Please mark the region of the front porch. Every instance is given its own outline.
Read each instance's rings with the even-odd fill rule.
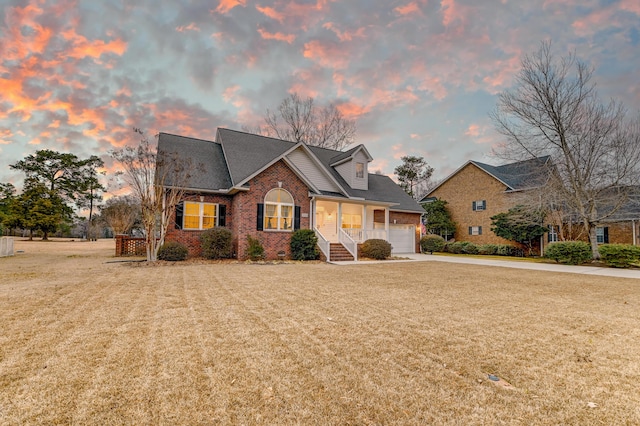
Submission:
[[[415,225],[397,225],[390,220],[390,204],[378,204],[336,201],[332,200],[322,200],[314,199],[311,206],[312,218],[312,226],[318,237],[320,248],[329,260],[331,256],[331,247],[341,244],[357,261],[358,245],[370,239],[381,239],[389,242],[398,249],[402,249],[409,252],[415,252]]]

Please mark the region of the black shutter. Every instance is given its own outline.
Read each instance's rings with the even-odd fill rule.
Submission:
[[[264,226],[264,204],[257,204],[257,228],[255,228],[259,231],[262,231]]]
[[[547,242],[552,242],[552,237],[553,225],[548,225],[548,230],[547,237],[548,235]]]
[[[300,223],[301,211],[301,207],[299,206],[295,206],[294,209],[294,228],[293,226],[294,231],[300,229]]]
[[[226,225],[226,205],[222,204],[218,205],[218,226],[225,227]]]
[[[478,229],[478,235],[482,235],[482,226],[479,226]]]
[[[473,201],[472,204],[472,210],[475,211],[476,211],[477,207],[476,209],[476,201]]]
[[[604,242],[605,244],[609,243],[609,238],[608,227],[604,227],[603,229],[604,235]]]
[[[473,231],[473,227],[469,226],[468,231],[469,235],[472,235]]]
[[[176,205],[175,216],[175,229],[182,229],[183,219],[184,204],[181,202]]]
[[[486,200],[483,200],[482,203],[482,210],[486,210]]]

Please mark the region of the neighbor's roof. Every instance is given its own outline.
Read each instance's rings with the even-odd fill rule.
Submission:
[[[279,160],[300,144],[228,129],[218,128],[216,142],[162,133],[159,137],[159,151],[174,152],[180,157],[202,166],[202,173],[196,173],[187,186],[191,188],[213,191],[230,189],[245,184],[247,179]],[[335,163],[337,159],[346,159],[359,149],[363,149],[368,154],[365,148],[360,145],[345,152],[305,145],[311,155],[315,157],[346,193],[317,194],[340,197],[393,204],[392,210],[423,213],[422,207],[386,175],[368,174],[369,190],[359,190],[351,188],[331,164]]]
[[[546,182],[548,177],[550,162],[550,156],[544,156],[498,166],[494,166],[472,160],[468,161],[447,177],[422,198],[422,200],[431,197],[432,193],[467,166],[471,164],[479,168],[506,186],[506,191],[519,191],[543,186]]]

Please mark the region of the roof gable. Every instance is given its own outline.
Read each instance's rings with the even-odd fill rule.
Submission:
[[[543,186],[547,182],[548,170],[550,163],[550,156],[544,156],[518,162],[495,166],[471,160],[467,161],[428,192],[422,199],[423,200],[428,198],[441,186],[464,169],[467,166],[471,164],[483,171],[496,180],[505,185],[507,191],[519,191]]]
[[[275,162],[279,159],[288,151],[295,147],[297,143],[232,130],[223,128],[218,128],[217,135],[217,141],[221,144],[231,180],[233,186],[238,186],[243,184],[246,180]]]

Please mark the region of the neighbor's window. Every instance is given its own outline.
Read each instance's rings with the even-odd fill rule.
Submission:
[[[364,178],[364,163],[358,162],[356,162],[356,178]]]
[[[213,228],[216,224],[216,219],[217,205],[212,203],[207,203],[191,202],[185,201],[184,205],[183,222],[183,229],[192,230],[199,230]]]
[[[486,200],[480,200],[476,201],[473,201],[472,203],[472,207],[473,211],[481,211],[486,210]]]
[[[265,198],[264,207],[264,230],[292,230],[293,226],[293,221],[294,201],[289,192],[283,189],[277,188],[268,192]]]
[[[470,227],[469,228],[469,235],[482,235],[482,226],[472,226]]]
[[[548,235],[548,242],[557,242],[558,240],[558,227],[553,225],[549,225],[548,228],[549,228]]]
[[[608,243],[608,227],[597,227],[596,230],[596,235],[597,243],[599,244]]]

